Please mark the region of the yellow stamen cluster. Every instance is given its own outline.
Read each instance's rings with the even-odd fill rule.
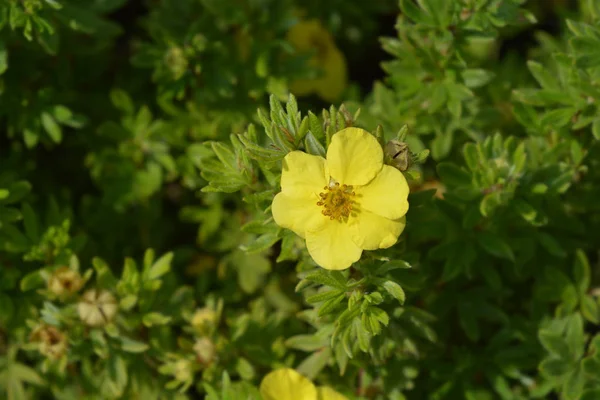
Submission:
[[[333,185],[323,187],[325,191],[319,194],[321,200],[316,204],[319,206],[323,206],[322,214],[328,217],[332,220],[336,219],[340,221],[350,216],[354,203],[353,198],[355,195],[352,186],[346,185],[345,184],[341,185],[337,182]]]

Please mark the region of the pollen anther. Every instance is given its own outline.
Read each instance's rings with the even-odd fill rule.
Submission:
[[[353,187],[345,184],[341,185],[338,181],[333,184],[324,188],[325,192],[319,193],[320,201],[316,203],[319,206],[323,206],[322,214],[332,220],[336,220],[343,221],[349,217],[355,203],[356,202],[352,199],[355,195]]]

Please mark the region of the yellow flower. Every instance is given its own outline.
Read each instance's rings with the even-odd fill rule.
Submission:
[[[274,371],[265,376],[262,381],[260,387],[260,392],[263,400],[347,400],[347,398],[329,387],[317,387],[309,380],[294,370],[289,368],[283,368]]]
[[[297,151],[289,153],[284,160],[281,181],[282,191],[275,196],[272,206],[273,217],[278,225],[291,230],[306,240],[308,251],[316,263],[326,269],[335,270],[345,269],[360,259],[363,250],[373,250],[394,245],[405,226],[405,215],[408,209],[408,184],[402,173],[395,168],[383,164],[383,151],[375,137],[364,130],[357,128],[346,128],[332,136],[331,143],[327,151],[327,159]]]
[[[48,282],[48,290],[58,297],[63,299],[77,292],[83,287],[84,281],[78,272],[71,269],[69,267],[63,266],[54,271]]]
[[[328,102],[336,101],[342,94],[347,84],[347,70],[346,61],[342,52],[337,48],[331,35],[318,20],[308,20],[297,23],[288,31],[287,40],[300,52],[315,53],[309,61],[309,66],[320,70],[321,76],[315,79],[300,79],[290,83],[290,91],[296,95],[301,96],[315,93]]]
[[[191,324],[192,326],[198,333],[203,334],[210,332],[217,322],[218,317],[215,311],[207,307],[196,310],[192,317]]]

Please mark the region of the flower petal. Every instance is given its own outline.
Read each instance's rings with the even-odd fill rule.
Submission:
[[[318,392],[318,399],[321,400],[348,400],[348,398],[329,387],[323,386],[317,388]]]
[[[305,238],[305,233],[307,229],[315,228],[319,224],[323,223],[326,217],[322,213],[322,208],[316,205],[319,199],[317,195],[301,196],[296,197],[288,195],[282,192],[276,195],[272,203],[272,212],[275,222],[280,226],[291,230],[303,238]]]
[[[357,246],[365,250],[373,250],[390,247],[396,243],[406,224],[405,217],[396,220],[392,220],[363,209],[359,211],[357,217],[351,219],[349,223],[352,230],[352,236],[353,240]]]
[[[352,238],[352,230],[348,223],[335,220],[324,219],[324,223],[321,224],[313,230],[306,230],[306,242],[309,253],[315,262],[322,267],[329,270],[342,270],[348,268],[355,262],[359,260],[363,250],[355,244]]]
[[[375,177],[380,171],[383,165],[383,152],[381,147],[376,138],[368,132],[359,128],[346,128],[333,135],[330,145],[327,151],[327,162],[331,176],[342,184],[353,185],[365,185]]]
[[[390,166],[384,165],[380,173],[370,182],[364,186],[355,188],[356,200],[360,205],[361,209],[365,209],[384,217],[391,219],[397,219],[405,215],[409,206],[408,202],[409,186],[402,172]]]
[[[260,387],[260,392],[263,400],[295,400],[299,399],[308,400],[317,400],[317,389],[309,380],[294,370],[289,368],[283,368],[274,371],[265,376],[262,381]]]
[[[339,99],[347,85],[347,70],[346,61],[342,52],[335,47],[332,47],[327,49],[322,60],[321,68],[323,69],[323,76],[317,79],[315,87],[316,93],[323,99],[328,102],[333,102]]]
[[[313,194],[318,200],[318,195],[329,182],[329,177],[325,159],[321,157],[298,151],[294,151],[287,154],[283,161],[283,167],[281,181],[282,193],[293,196],[308,197]]]

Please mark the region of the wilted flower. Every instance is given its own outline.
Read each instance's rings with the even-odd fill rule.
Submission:
[[[199,362],[204,365],[210,365],[215,358],[216,354],[216,350],[215,346],[211,340],[205,337],[204,337],[197,340],[193,348]]]
[[[348,400],[345,396],[328,387],[317,387],[309,380],[294,370],[289,368],[283,368],[274,371],[265,376],[262,381],[260,387],[260,391],[261,395],[264,400]]]
[[[282,191],[273,199],[272,212],[277,224],[293,231],[305,239],[309,253],[318,265],[331,270],[345,269],[360,259],[363,250],[373,250],[394,245],[405,226],[405,215],[408,209],[408,184],[402,173],[395,168],[383,164],[383,150],[373,135],[359,128],[347,128],[333,135],[327,154],[327,159],[297,151],[292,152],[285,156],[281,181]]]
[[[105,290],[95,289],[91,289],[84,293],[78,305],[78,312],[81,320],[87,325],[93,327],[97,327],[102,326],[112,321],[118,310],[118,305],[114,296],[109,292]]]
[[[290,83],[290,91],[299,96],[315,93],[328,102],[333,102],[339,98],[347,85],[347,70],[346,61],[343,54],[336,46],[332,36],[322,25],[319,20],[307,20],[296,23],[288,32],[287,39],[299,52],[313,52],[314,54],[309,61],[309,65],[320,70],[321,76],[315,79],[300,79]]]
[[[55,270],[48,281],[48,290],[52,293],[60,298],[65,298],[79,291],[83,287],[84,282],[80,274],[76,271],[64,266]]]
[[[53,326],[43,324],[39,326],[34,330],[32,332],[30,336],[30,341],[38,343],[39,347],[38,348],[40,353],[52,359],[59,359],[67,351],[67,336],[55,327]]]

